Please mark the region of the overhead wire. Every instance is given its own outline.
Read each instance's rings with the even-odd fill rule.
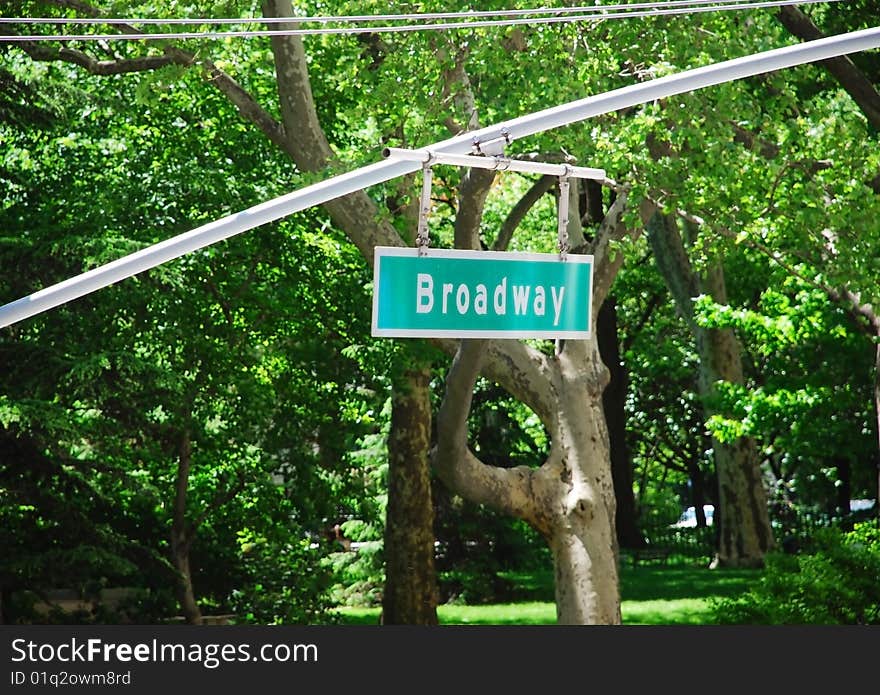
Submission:
[[[0,24],[58,24],[123,25],[130,27],[135,24],[156,25],[204,25],[245,24],[362,23],[377,21],[407,21],[411,18],[421,19],[419,23],[370,27],[360,26],[242,30],[231,31],[141,32],[133,31],[109,34],[0,34],[0,42],[146,40],[248,38],[293,35],[301,36],[318,35],[383,33],[395,33],[486,28],[502,26],[543,25],[628,18],[695,14],[834,2],[842,0],[763,0],[746,2],[733,0],[670,0],[666,2],[563,8],[423,14],[375,15],[270,18],[168,19],[68,18],[0,18]],[[426,18],[434,19],[489,16],[509,18],[488,20],[425,22]],[[554,14],[549,17],[526,17],[534,14]]]
[[[357,15],[310,15],[282,17],[166,18],[54,17],[0,17],[0,23],[98,25],[218,25],[256,23],[273,24],[290,22],[303,23],[364,23],[382,21],[425,21],[443,19],[461,19],[491,17],[512,17],[547,14],[562,15],[599,13],[610,11],[656,9],[671,7],[732,4],[739,0],[665,0],[658,2],[629,3],[600,5],[526,8],[498,10],[473,10],[426,13],[408,13]],[[841,0],[826,0],[835,3]],[[753,3],[761,0],[748,0]],[[811,0],[817,2],[825,0]]]

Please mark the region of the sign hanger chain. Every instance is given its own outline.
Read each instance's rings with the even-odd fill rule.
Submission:
[[[561,261],[566,261],[570,249],[570,244],[568,231],[569,213],[569,201],[570,181],[568,176],[559,176],[559,198],[557,206],[558,212],[558,249]]]
[[[507,135],[487,143],[474,142],[473,149],[479,155],[452,155],[424,150],[406,150],[395,148],[385,148],[383,156],[420,161],[422,165],[422,187],[419,210],[416,246],[420,257],[426,256],[430,246],[428,221],[431,205],[432,167],[439,163],[504,171],[508,170],[556,175],[559,180],[559,188],[557,232],[557,244],[560,260],[566,261],[570,250],[570,243],[568,231],[570,181],[571,177],[580,178],[601,179],[605,177],[605,170],[598,169],[516,160],[504,156],[504,148],[510,142]]]
[[[431,204],[432,176],[432,167],[427,163],[422,166],[422,186],[416,242],[419,257],[425,256],[430,243],[429,239],[428,220]]]

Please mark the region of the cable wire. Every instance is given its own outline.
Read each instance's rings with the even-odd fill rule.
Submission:
[[[369,15],[350,15],[225,18],[137,18],[65,17],[17,18],[0,17],[0,23],[39,24],[104,25],[198,25],[202,26],[259,23],[265,24],[294,23],[365,23],[383,21],[394,22],[401,21],[420,21],[498,17],[513,17],[550,14],[555,15],[587,14],[620,11],[655,9],[689,6],[732,4],[738,0],[666,0],[662,2],[654,2],[564,7],[548,7],[501,10],[475,10],[432,13],[412,13]],[[826,0],[835,3],[841,0]],[[760,0],[749,0],[752,4]],[[811,0],[818,3],[823,0]]]
[[[706,0],[694,0],[690,2],[672,0],[661,5],[677,4],[677,7],[666,9],[657,4],[642,4],[654,8],[635,11],[606,12],[603,6],[591,7],[573,16],[562,16],[411,24],[403,25],[303,28],[201,32],[144,33],[135,31],[122,34],[102,34],[20,35],[0,34],[0,42],[145,40],[250,38],[258,37],[386,33],[405,33],[423,31],[439,31],[525,25],[546,25],[615,19],[694,14],[721,11],[736,11],[840,1],[836,0],[764,0],[757,2],[737,2],[730,4],[695,5]],[[235,20],[235,23],[303,23],[306,18],[267,18]],[[231,19],[215,20],[163,20],[164,24],[233,23]],[[145,23],[158,24],[158,20],[133,20],[112,20],[119,24]],[[78,18],[91,20],[89,24],[109,24],[108,20],[93,18]],[[328,17],[310,19],[314,22],[343,21]],[[0,18],[0,24],[23,23],[10,18]],[[616,5],[611,7],[634,7],[635,5]]]

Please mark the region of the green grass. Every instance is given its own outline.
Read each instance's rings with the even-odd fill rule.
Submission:
[[[711,621],[710,602],[713,598],[741,594],[761,575],[759,570],[708,569],[683,565],[623,567],[621,571],[621,611],[624,624],[641,625],[682,625],[705,624]],[[442,625],[532,625],[555,624],[556,618],[551,574],[543,572],[529,573],[504,573],[504,578],[511,583],[519,600],[501,604],[477,605],[442,605],[438,607],[438,617]],[[340,607],[337,612],[344,624],[378,624],[380,609],[375,607]]]
[[[478,605],[442,605],[438,607],[438,618],[441,624],[452,625],[534,625],[553,624],[556,620],[554,604],[546,602],[519,602],[521,603]],[[377,625],[379,619],[380,609],[376,607],[341,607],[337,610],[344,624]]]

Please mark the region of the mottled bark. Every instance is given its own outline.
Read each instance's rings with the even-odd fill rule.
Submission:
[[[433,453],[434,466],[445,483],[467,498],[526,520],[545,536],[554,558],[557,617],[559,624],[616,624],[620,622],[617,564],[617,545],[614,530],[615,501],[609,462],[609,443],[600,397],[608,377],[595,340],[566,342],[564,350],[552,363],[552,378],[533,385],[536,389],[554,393],[553,409],[536,411],[548,429],[553,444],[547,461],[538,469],[524,467],[504,468],[483,465],[467,446],[467,422],[473,388],[486,350],[486,341],[462,341],[447,378],[447,390],[438,417],[438,441]]]
[[[478,250],[482,247],[479,233],[484,205],[496,173],[491,170],[477,169],[473,168],[465,171],[459,188],[459,201],[454,228],[455,248],[462,249]]]
[[[618,550],[614,524],[616,504],[610,467],[610,447],[601,396],[608,380],[608,371],[601,359],[595,339],[589,341],[567,342],[560,357],[560,398],[553,449],[545,467],[555,482],[558,515],[554,520],[549,536],[556,572],[557,619],[560,624],[619,624],[621,620],[618,577]]]
[[[423,368],[407,370],[394,384],[392,398],[391,431],[388,442],[389,459],[388,488],[385,534],[385,560],[386,578],[383,597],[383,624],[437,625],[437,599],[434,557],[433,510],[428,455],[430,446],[431,410],[429,388],[430,370]]]
[[[312,91],[305,52],[300,36],[272,36],[272,43],[284,139],[282,147],[302,170],[311,172],[320,171],[333,162],[333,153],[319,121]],[[373,261],[373,250],[377,245],[402,246],[404,241],[389,223],[380,219],[378,208],[363,190],[323,204],[336,225],[346,233],[370,265]],[[290,0],[263,0],[263,12],[266,17],[290,17],[294,15]],[[281,29],[295,25],[282,23],[274,27]]]
[[[592,241],[583,245],[581,251],[594,255],[593,304],[596,308],[601,306],[611,288],[612,284],[624,261],[624,255],[613,247],[612,242],[620,240],[628,231],[623,224],[623,217],[627,207],[628,198],[626,193],[622,192],[616,198],[607,211]]]
[[[703,276],[698,276],[692,269],[675,218],[655,211],[646,225],[657,265],[671,292],[678,308],[694,335],[700,362],[698,386],[707,418],[713,414],[717,383],[723,381],[735,384],[744,384],[740,344],[731,330],[700,327],[694,319],[693,299],[700,294],[711,296],[715,302],[723,303],[727,301],[723,272],[719,263],[712,264]],[[713,437],[712,442],[719,492],[718,504],[721,509],[718,554],[714,565],[742,567],[762,566],[765,554],[773,545],[766,494],[763,486],[756,443],[750,438],[741,438],[731,442],[722,442]]]

